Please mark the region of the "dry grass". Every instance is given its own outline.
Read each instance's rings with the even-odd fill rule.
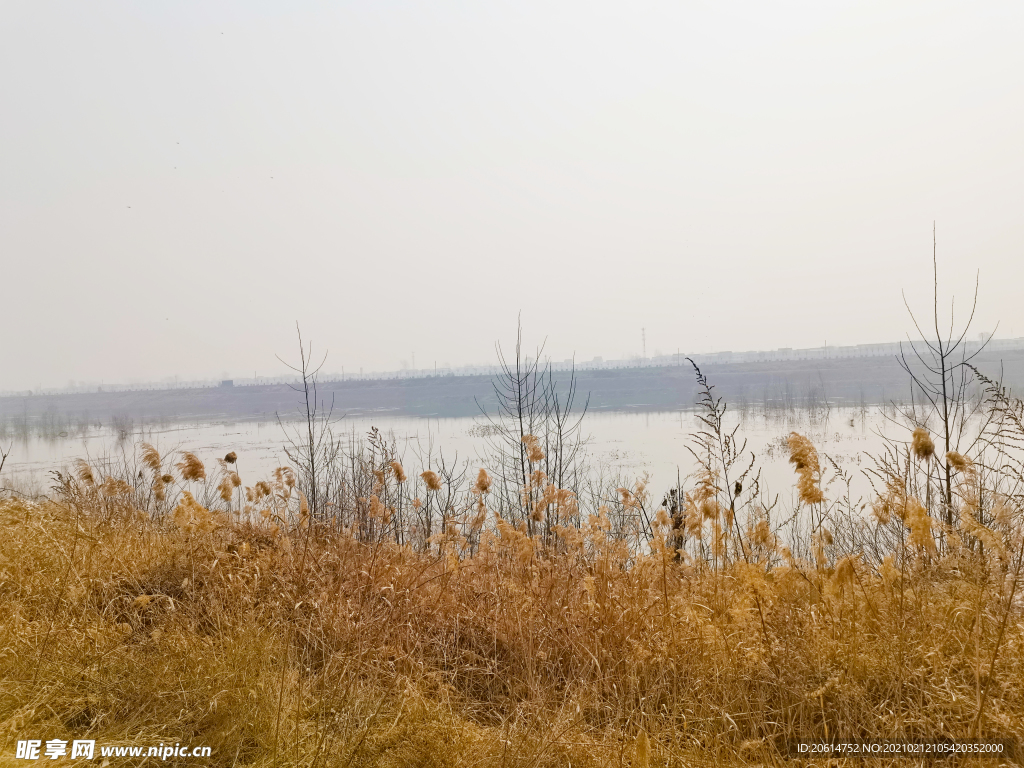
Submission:
[[[451,471],[408,473],[373,432],[374,459],[318,499],[327,511],[353,500],[347,523],[311,510],[301,476],[281,467],[272,479],[244,487],[232,453],[210,472],[197,456],[162,457],[148,445],[122,477],[81,463],[45,502],[0,501],[0,748],[9,756],[17,738],[89,738],[121,744],[186,743],[211,747],[217,765],[475,766],[783,765],[787,739],[915,739],[993,737],[1024,739],[1021,471],[989,471],[981,458],[957,457],[957,527],[940,523],[930,438],[922,433],[877,463],[873,521],[861,520],[849,498],[829,499],[817,450],[800,434],[788,438],[801,504],[783,515],[767,505],[733,432],[722,432],[721,406],[711,399],[696,451],[701,467],[682,503],[651,515],[645,483],[615,489],[615,499],[591,508],[538,473],[519,518],[487,509],[492,480],[484,469],[471,473],[458,494]],[[1024,436],[1023,406],[1004,400],[1002,421]],[[416,534],[429,513],[441,523],[433,535]],[[427,503],[409,488],[420,477]]]
[[[39,504],[15,501],[0,506],[0,648],[0,726],[5,753],[30,731],[46,738],[92,738],[121,743],[185,742],[212,746],[216,764],[277,764],[577,766],[777,763],[786,737],[971,735],[983,679],[989,689],[982,734],[1024,737],[1024,653],[1019,612],[1002,642],[997,676],[986,679],[1000,605],[992,596],[979,603],[977,563],[964,554],[930,562],[918,557],[903,573],[873,569],[854,556],[832,568],[797,562],[768,569],[762,561],[679,565],[659,542],[644,555],[607,535],[608,521],[595,516],[584,528],[564,531],[553,549],[501,521],[471,556],[458,557],[451,547],[424,554],[386,540],[367,545],[346,534],[236,522],[211,529],[123,514],[100,515],[56,501]]]

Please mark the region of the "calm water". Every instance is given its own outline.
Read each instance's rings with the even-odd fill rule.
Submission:
[[[75,434],[9,436],[3,441],[12,448],[0,485],[38,494],[49,487],[48,471],[69,465],[76,458],[97,461],[131,452],[137,440],[151,442],[163,454],[175,450],[190,450],[208,462],[234,450],[239,458],[239,470],[247,484],[266,476],[277,466],[287,463],[285,433],[276,422],[226,422],[142,427],[131,425],[80,428]],[[785,419],[771,418],[759,412],[731,416],[732,424],[742,421],[740,434],[748,438],[747,462],[752,451],[762,469],[763,486],[787,499],[792,494],[793,472],[788,463],[784,437],[793,429],[809,436],[822,454],[827,454],[854,476],[856,493],[867,493],[868,485],[859,472],[871,464],[867,454],[880,451],[885,434],[901,437],[906,434],[876,410],[833,409],[827,417],[804,413]],[[649,475],[652,493],[659,494],[692,471],[695,463],[687,448],[699,426],[694,411],[653,413],[604,412],[587,414],[583,429],[589,436],[587,451],[590,463],[607,474],[617,474],[626,479]],[[373,427],[394,435],[408,470],[417,472],[426,466],[427,455],[442,452],[446,460],[458,459],[478,466],[487,446],[476,418],[435,419],[381,415],[343,418],[334,427],[336,433],[348,433],[359,441]]]

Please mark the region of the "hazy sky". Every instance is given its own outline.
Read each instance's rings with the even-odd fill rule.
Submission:
[[[546,337],[555,358],[636,355],[645,326],[648,353],[896,341],[910,328],[900,293],[928,313],[933,220],[937,221],[941,287],[967,305],[976,269],[981,273],[978,331],[1000,322],[1000,336],[1024,334],[1024,2],[529,2],[217,2],[63,2],[4,0],[0,16],[0,390],[66,385],[69,380],[118,381],[283,373],[274,355],[293,357],[296,320],[318,350],[329,349],[329,370],[396,369],[415,354],[417,367],[493,360],[494,341],[512,339],[519,310],[530,341]]]

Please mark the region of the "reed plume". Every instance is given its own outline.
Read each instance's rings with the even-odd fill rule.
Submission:
[[[976,509],[966,503],[960,510],[960,522],[961,530],[984,544],[991,552],[995,552],[1002,563],[1008,563],[1010,559],[1006,546],[1002,538],[992,529],[978,521],[974,513]]]
[[[910,498],[907,502],[903,519],[910,531],[910,540],[912,544],[930,554],[936,554],[937,550],[934,538],[932,534],[933,520],[928,514],[923,504],[917,498]]]
[[[273,475],[277,487],[283,491],[290,493],[290,490],[295,486],[296,482],[294,471],[290,466],[282,466],[275,469]]]
[[[95,486],[95,478],[91,466],[81,458],[75,460],[75,474],[79,481],[88,486]]]
[[[124,496],[133,492],[134,488],[125,481],[118,478],[108,477],[100,486],[103,493],[108,497],[119,496]]]
[[[383,519],[385,516],[385,505],[382,503],[377,495],[373,494],[368,499],[370,517],[374,519]]]
[[[946,458],[949,464],[956,470],[960,472],[967,472],[971,465],[969,460],[958,452],[956,451],[950,451],[946,454]]]
[[[440,478],[436,472],[430,470],[426,470],[420,475],[429,490],[434,491],[441,491],[441,482]]]
[[[161,472],[162,462],[159,452],[151,444],[143,442],[141,446],[140,456],[143,464],[149,468],[152,472],[156,473]]]
[[[522,436],[521,441],[527,448],[527,459],[531,462],[539,462],[546,457],[540,445],[539,438],[531,434]]]
[[[663,508],[659,508],[655,517],[655,525],[660,529],[662,533],[666,532],[671,528],[672,522],[667,511]]]
[[[912,438],[912,449],[915,456],[921,460],[929,460],[934,454],[935,450],[935,446],[927,430],[922,427],[918,427],[913,431]]]
[[[777,544],[776,539],[767,520],[761,519],[754,525],[749,538],[752,544],[764,550],[774,550]]]
[[[820,487],[821,477],[821,471],[818,454],[812,442],[806,437],[795,432],[791,432],[787,440],[790,451],[789,462],[793,464],[798,475],[797,488],[800,500],[805,504],[811,505],[821,503],[824,499],[824,494]]]
[[[222,480],[219,486],[219,493],[222,500],[226,502],[230,502],[233,496],[234,486],[230,477],[231,476],[225,476]]]
[[[188,452],[183,452],[181,460],[176,465],[184,481],[198,481],[206,479],[206,472],[205,467],[198,457],[194,453]]]
[[[190,532],[212,533],[217,527],[211,512],[197,501],[190,492],[184,491],[181,498],[172,515],[173,523],[183,530]]]

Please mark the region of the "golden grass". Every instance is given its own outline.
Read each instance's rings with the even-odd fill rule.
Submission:
[[[768,557],[780,549],[762,519],[746,530],[746,557],[730,557],[726,540],[714,562],[677,557],[666,546],[669,518],[659,519],[658,534],[642,552],[612,534],[605,514],[593,515],[580,527],[558,528],[552,544],[498,518],[470,553],[451,535],[424,552],[383,537],[371,542],[280,516],[228,519],[183,493],[174,512],[154,520],[98,492],[82,497],[0,503],[0,750],[12,756],[16,738],[94,738],[110,744],[177,742],[211,746],[216,765],[490,766],[782,765],[785,738],[874,738],[999,736],[1024,739],[1024,628],[1020,608],[999,602],[1010,573],[998,557],[985,560],[965,546],[938,558],[907,539],[905,556],[874,566],[858,553],[839,553],[831,538],[818,537],[814,561]],[[180,472],[194,480],[202,463],[185,459]],[[921,527],[902,504],[912,535]],[[811,468],[809,445],[794,441]],[[1003,608],[1010,619],[996,645]]]

